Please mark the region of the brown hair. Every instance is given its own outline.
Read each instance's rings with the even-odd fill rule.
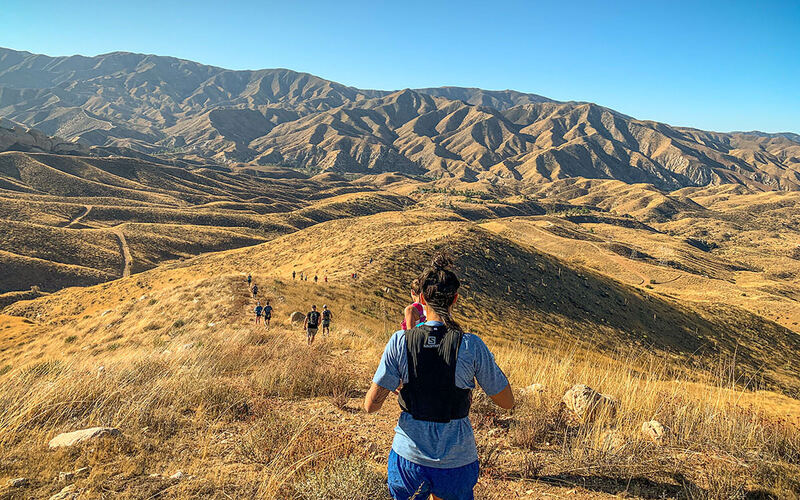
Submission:
[[[414,278],[411,282],[411,292],[415,295],[419,295],[420,293],[420,282],[419,278]]]
[[[424,270],[419,278],[420,290],[428,307],[441,317],[447,329],[445,336],[440,346],[440,353],[449,364],[453,343],[457,341],[459,345],[463,334],[462,329],[450,314],[450,309],[457,295],[460,285],[459,279],[450,269],[453,262],[452,258],[446,252],[441,252],[434,255],[429,267]]]

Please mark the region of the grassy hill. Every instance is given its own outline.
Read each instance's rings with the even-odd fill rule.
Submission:
[[[255,245],[171,262],[125,278],[85,288],[71,288],[7,306],[0,317],[0,436],[4,477],[29,477],[26,495],[47,496],[64,487],[51,479],[59,471],[91,466],[91,473],[74,481],[82,494],[139,497],[385,498],[383,464],[398,411],[391,400],[377,417],[359,413],[359,405],[386,339],[400,321],[408,283],[436,249],[449,248],[457,257],[456,269],[464,283],[456,314],[462,325],[486,339],[516,388],[543,383],[544,393],[519,393],[520,405],[510,414],[498,412],[477,394],[473,411],[483,470],[477,494],[483,498],[565,496],[608,499],[620,494],[635,498],[722,498],[765,495],[788,499],[800,492],[799,392],[798,333],[758,313],[756,304],[770,304],[769,293],[733,300],[739,289],[753,285],[757,271],[745,271],[665,231],[600,222],[572,222],[570,212],[474,220],[458,213],[471,205],[491,211],[491,205],[421,195],[411,207],[322,221]],[[591,425],[570,420],[558,406],[562,393],[574,383],[585,383],[618,399],[619,411]],[[333,335],[307,349],[302,332],[287,322],[290,312],[307,310],[312,303],[332,307],[335,319]],[[67,451],[45,452],[47,440],[60,432],[96,425],[113,425],[123,436]],[[248,271],[275,308],[273,329],[252,324],[253,301],[244,280]],[[669,428],[665,443],[654,444],[641,435],[641,425],[654,418]],[[647,245],[672,247],[672,266]],[[291,280],[292,270],[321,278],[319,283]],[[652,258],[630,256],[632,247]],[[338,207],[344,200],[322,200]],[[180,469],[183,479],[169,478]]]
[[[0,152],[0,227],[7,236],[0,240],[0,263],[15,272],[3,274],[0,293],[29,290],[33,285],[44,291],[53,291],[66,286],[92,284],[148,269],[163,261],[184,258],[206,252],[252,245],[322,221],[397,209],[408,202],[405,197],[381,191],[370,185],[355,185],[343,180],[299,176],[277,179],[266,172],[207,167],[190,169],[129,158],[105,158]]]

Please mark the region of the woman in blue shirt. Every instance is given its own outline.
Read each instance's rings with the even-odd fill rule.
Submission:
[[[452,318],[451,310],[458,297],[459,280],[449,268],[452,261],[440,253],[419,278],[421,291],[420,300],[427,310],[427,322],[410,330],[396,332],[389,341],[365,399],[365,410],[370,413],[378,411],[390,392],[399,393],[398,401],[402,409],[388,462],[388,484],[394,499],[425,498],[432,494],[434,499],[453,500],[472,499],[479,472],[476,442],[468,415],[475,380],[499,407],[510,409],[514,404],[513,393],[506,377],[495,362],[492,354],[478,336],[464,332]]]

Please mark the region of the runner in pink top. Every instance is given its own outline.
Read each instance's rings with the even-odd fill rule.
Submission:
[[[406,307],[404,311],[404,318],[401,324],[401,329],[406,330],[413,328],[420,323],[427,321],[424,308],[419,302],[420,287],[418,279],[414,279],[411,284],[411,296],[413,303]]]

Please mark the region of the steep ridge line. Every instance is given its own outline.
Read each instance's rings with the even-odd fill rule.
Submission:
[[[667,190],[724,183],[748,185],[760,190],[800,190],[800,143],[793,134],[714,133],[637,119],[596,104],[581,102],[558,102],[532,94],[457,88],[384,91],[358,89],[289,70],[229,71],[175,58],[137,54],[108,54],[87,58],[55,58],[0,48],[0,92],[4,92],[4,113],[13,120],[95,146],[104,154],[135,149],[138,155],[158,155],[170,150],[169,160],[190,164],[211,160],[223,164],[277,165],[351,173],[398,172],[426,175],[446,182],[484,182],[494,185],[518,186],[574,177],[621,180],[627,183],[647,182]],[[29,98],[34,87],[36,99]]]

